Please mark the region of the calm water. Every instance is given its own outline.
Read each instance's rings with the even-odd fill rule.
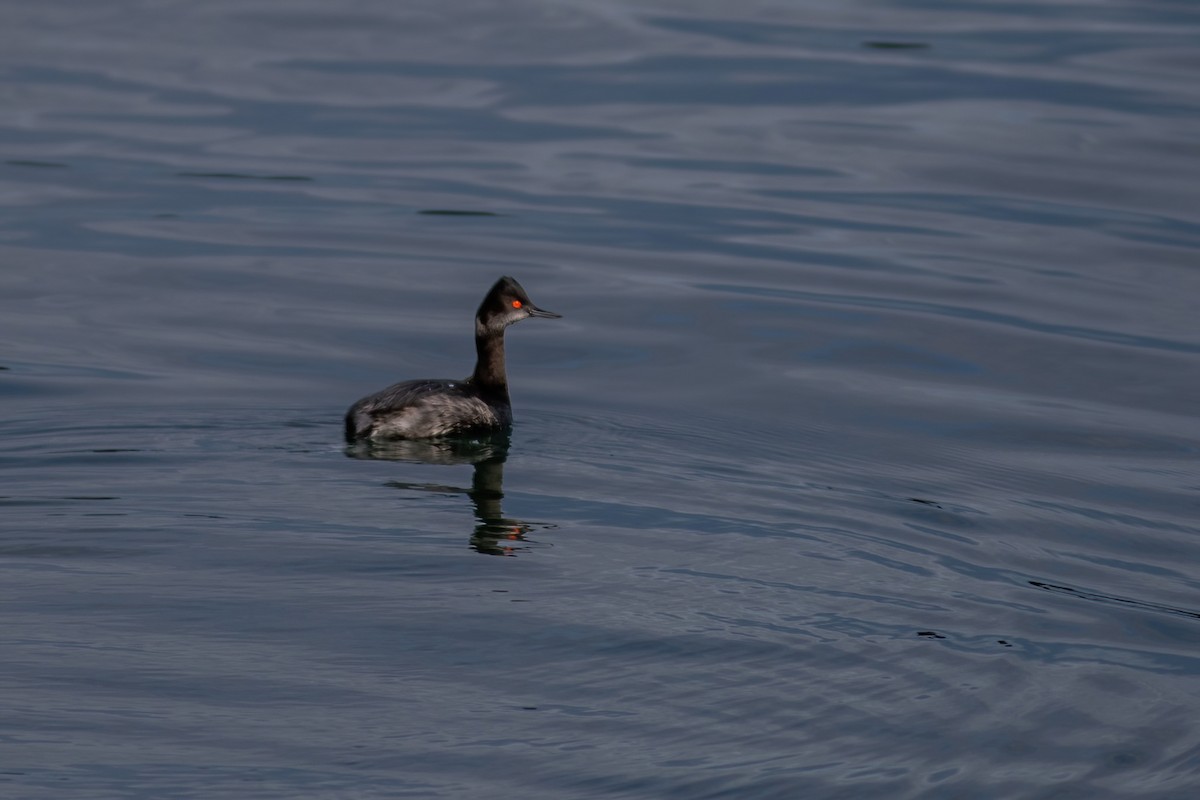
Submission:
[[[0,2],[0,570],[0,796],[7,798],[737,798],[1192,798],[1200,782],[1200,316],[1200,8],[1185,2],[621,2],[391,3],[378,0],[172,3]],[[346,451],[340,416],[354,399],[400,378],[465,376],[472,366],[471,313],[499,274],[517,275],[537,304],[565,315],[510,330],[509,363],[517,421],[510,443]]]

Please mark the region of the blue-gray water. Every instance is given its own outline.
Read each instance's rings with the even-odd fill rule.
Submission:
[[[12,0],[0,3],[0,583],[0,798],[545,798],[887,798],[1193,798],[1200,780],[1200,7],[1162,0],[1062,0],[1037,3],[517,0],[468,3]],[[398,448],[372,460],[342,447],[340,415],[352,400],[402,378],[466,376],[472,366],[471,313],[498,275],[515,274],[538,304],[565,317],[521,323],[507,337],[516,421],[510,450]]]

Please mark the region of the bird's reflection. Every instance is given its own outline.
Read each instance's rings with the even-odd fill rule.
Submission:
[[[526,535],[536,525],[503,516],[501,503],[503,496],[503,467],[508,455],[510,441],[508,435],[498,435],[484,439],[450,440],[399,440],[383,442],[357,442],[347,446],[346,454],[351,458],[445,465],[473,465],[472,483],[469,489],[446,485],[390,481],[386,485],[398,489],[465,494],[471,501],[476,521],[469,545],[480,554],[514,556],[518,551],[527,549]]]

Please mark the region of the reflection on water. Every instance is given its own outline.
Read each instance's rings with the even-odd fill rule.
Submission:
[[[356,441],[347,445],[346,456],[357,459],[418,463],[440,465],[457,465],[476,464],[492,460],[504,463],[512,442],[507,434],[500,433],[493,436],[463,439]]]
[[[385,485],[396,489],[432,492],[440,494],[463,494],[469,497],[477,523],[470,535],[470,547],[483,555],[515,556],[518,551],[528,549],[526,534],[537,525],[504,516],[502,508],[504,463],[507,459],[511,442],[508,434],[498,434],[489,438],[458,440],[405,440],[356,442],[346,447],[346,454],[350,458],[444,465],[474,465],[470,489],[441,484],[397,481],[388,481]]]

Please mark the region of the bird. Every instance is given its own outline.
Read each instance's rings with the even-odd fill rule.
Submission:
[[[512,277],[502,276],[490,289],[480,304],[475,317],[476,364],[473,373],[463,380],[421,379],[397,383],[354,402],[345,415],[346,442],[467,437],[506,431],[511,428],[512,414],[505,364],[504,333],[508,326],[528,318],[562,318],[560,314],[536,307],[520,284]]]

